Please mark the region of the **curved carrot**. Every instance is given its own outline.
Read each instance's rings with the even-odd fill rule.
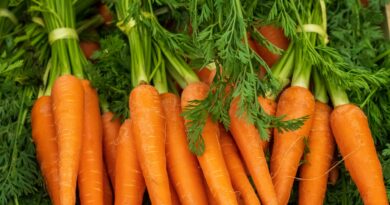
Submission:
[[[335,144],[330,127],[330,119],[331,108],[326,104],[316,100],[315,108],[315,112],[313,116],[313,121],[311,131],[308,140],[309,153],[305,157],[305,162],[300,169],[300,176],[301,180],[299,183],[299,204],[302,205],[323,204],[327,187],[328,175],[328,170],[330,169],[334,151],[335,149]]]
[[[138,205],[142,204],[143,196],[145,189],[145,184],[141,169],[136,155],[134,138],[132,132],[131,121],[129,120],[125,120],[120,129],[119,133],[117,149],[117,155],[116,159],[117,161],[115,170],[117,179],[115,186],[115,204],[118,205],[126,204],[133,205]]]
[[[223,127],[220,127],[220,137],[221,145],[224,156],[225,162],[227,166],[229,172],[233,187],[238,194],[239,194],[239,198],[243,198],[244,204],[256,205],[260,205],[260,202],[245,172],[244,166],[240,158],[238,150],[231,136],[225,131]]]
[[[42,96],[35,102],[31,113],[32,133],[32,137],[34,141],[36,149],[37,160],[40,166],[41,171],[45,181],[49,195],[53,204],[58,205],[60,204],[59,191],[59,185],[58,162],[58,153],[57,142],[54,124],[54,120],[52,111],[51,98],[50,96]]]
[[[181,110],[179,97],[170,93],[160,94],[161,102],[166,121],[166,152],[168,172],[174,187],[183,205],[198,205],[207,204],[207,196],[204,188],[201,170],[197,167],[199,167],[196,157],[189,151],[186,136],[183,118],[180,116]]]
[[[236,198],[224,160],[222,152],[219,141],[219,128],[217,124],[212,121],[210,117],[207,117],[205,125],[203,129],[202,136],[204,141],[205,149],[204,153],[200,156],[197,157],[201,167],[207,183],[213,196],[219,204],[232,205],[238,205]],[[205,98],[210,87],[207,84],[200,82],[189,84],[184,90],[182,94],[181,104],[183,109],[187,106],[190,101],[195,100],[201,100]]]
[[[166,138],[165,133],[165,124],[163,116],[163,112],[159,95],[156,89],[149,85],[140,85],[133,89],[130,95],[130,110],[132,118],[132,130],[135,141],[135,146],[138,158],[151,200],[154,205],[162,204],[171,205],[171,199],[169,187],[169,182],[166,165],[165,146],[165,142]]]
[[[389,204],[384,183],[381,165],[379,161],[367,119],[363,111],[355,105],[351,104],[344,104],[335,108],[331,115],[330,121],[332,130],[340,152],[344,159],[346,167],[350,174],[357,187],[365,205],[385,205]]]
[[[119,118],[115,118],[113,113],[111,112],[106,112],[102,115],[103,129],[103,152],[104,160],[106,164],[108,175],[109,175],[112,186],[115,187],[115,173],[116,151],[116,147],[120,126],[121,126]]]
[[[262,148],[260,136],[258,131],[254,125],[246,121],[245,116],[241,117],[237,117],[239,97],[232,100],[229,112],[230,120],[231,118],[230,130],[233,136],[243,158],[253,179],[255,185],[260,197],[262,203],[267,205],[278,204],[275,190],[270,173],[269,172],[267,162]]]
[[[109,177],[106,170],[105,166],[103,166],[103,186],[104,196],[103,194],[104,205],[112,205],[113,203],[113,195],[112,188],[110,182]]]
[[[84,114],[84,94],[83,87],[80,80],[71,75],[63,75],[56,80],[52,89],[52,106],[57,138],[58,147],[59,171],[59,181],[60,199],[61,205],[74,205],[76,202],[76,189],[77,177],[79,169],[83,132]]]
[[[288,203],[294,180],[300,161],[304,151],[304,138],[309,136],[312,123],[312,117],[314,113],[315,105],[315,101],[311,92],[305,88],[297,86],[293,86],[288,88],[282,93],[278,102],[276,116],[281,116],[285,115],[285,120],[293,119],[305,116],[309,117],[304,123],[304,125],[298,129],[294,131],[279,132],[277,129],[274,129],[274,141],[270,166],[276,193],[277,195],[279,204],[284,205]]]
[[[104,178],[103,170],[102,139],[102,124],[98,96],[96,91],[87,80],[82,80],[82,84],[84,89],[84,124],[81,155],[78,179],[78,183],[80,202],[84,205],[89,204],[98,205],[104,205],[103,196],[103,176]]]
[[[277,104],[275,101],[275,100],[262,97],[263,96],[259,96],[258,99],[258,101],[261,106],[265,112],[266,113],[269,115],[274,116],[276,112],[276,108]],[[267,131],[270,138],[268,141],[264,140],[261,140],[261,144],[264,152],[266,152],[269,146],[270,140],[271,142],[272,133],[272,129],[268,129]]]

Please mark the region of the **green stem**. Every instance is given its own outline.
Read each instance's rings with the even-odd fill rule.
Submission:
[[[89,19],[79,22],[77,26],[77,30],[76,30],[78,34],[79,34],[86,30],[91,28],[95,28],[103,24],[104,22],[104,18],[99,14],[96,15]]]
[[[290,83],[290,78],[292,74],[294,66],[294,56],[295,52],[293,48],[293,43],[291,43],[286,51],[278,62],[274,66],[272,70],[272,73],[274,77],[278,80],[281,85],[281,90],[285,87]],[[277,96],[280,93],[276,93]]]
[[[324,80],[321,77],[318,70],[316,68],[313,72],[314,86],[314,93],[315,99],[323,103],[327,104],[329,100],[329,98],[327,94],[326,87]]]
[[[330,83],[328,79],[326,82],[327,83],[327,87],[332,103],[334,107],[337,107],[345,104],[349,104],[349,100],[347,95],[344,89],[341,88],[335,85]]]
[[[374,59],[374,62],[377,62],[383,58],[389,55],[390,55],[390,49],[387,50],[379,55]]]
[[[165,62],[168,64],[166,66],[169,73],[179,86],[183,89],[189,84],[186,81],[176,70],[169,62]]]
[[[132,81],[133,87],[135,87],[141,84],[145,83],[149,83],[147,75],[145,70],[145,66],[144,51],[143,44],[139,35],[138,29],[139,28],[136,27],[132,28],[128,34],[130,48],[131,58],[131,65]]]
[[[152,56],[153,61],[156,66],[156,71],[153,77],[153,82],[154,86],[158,91],[160,94],[167,93],[168,91],[168,86],[166,73],[165,68],[165,63],[162,59],[161,61],[161,50],[157,48]]]
[[[297,50],[295,54],[295,67],[292,80],[291,86],[297,86],[309,89],[310,76],[311,74],[311,65],[307,65],[310,63],[306,61],[304,57],[304,52],[301,48],[297,48]]]
[[[368,95],[364,101],[360,106],[360,107],[362,110],[367,103],[368,103],[371,98],[376,92],[378,89],[377,87],[371,91],[369,95]]]

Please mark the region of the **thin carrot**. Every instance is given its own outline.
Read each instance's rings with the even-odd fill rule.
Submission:
[[[323,204],[327,187],[328,175],[328,171],[330,168],[335,148],[335,144],[330,127],[330,121],[329,121],[331,109],[328,105],[320,101],[316,101],[315,108],[315,112],[313,118],[313,122],[310,134],[308,138],[308,143],[309,153],[305,157],[305,161],[300,170],[300,176],[301,180],[299,183],[299,204],[302,205]]]
[[[367,119],[363,111],[355,105],[349,103],[341,105],[335,107],[330,119],[332,130],[340,152],[344,159],[345,165],[357,187],[365,205],[385,205],[389,204],[384,183],[382,169],[377,154]]]
[[[59,171],[59,175],[60,205],[74,205],[76,202],[76,189],[77,177],[79,170],[83,131],[84,115],[84,94],[83,87],[80,80],[71,75],[63,75],[55,81],[52,91],[52,106],[57,138],[58,147]]]
[[[113,200],[113,195],[112,188],[110,182],[109,177],[106,170],[105,166],[103,166],[104,175],[103,176],[103,186],[104,196],[103,194],[104,205],[112,205],[114,201]]]
[[[102,115],[103,131],[103,152],[104,160],[106,164],[108,175],[109,175],[112,186],[115,187],[115,173],[116,151],[116,145],[120,127],[121,126],[119,118],[115,118],[113,113],[111,112],[106,112]]]
[[[137,156],[135,149],[135,144],[130,120],[125,120],[120,129],[119,134],[117,149],[117,155],[116,160],[117,160],[115,172],[116,172],[116,177],[121,180],[116,180],[115,189],[115,204],[118,205],[126,204],[133,205],[138,205],[142,204],[143,196],[145,189],[145,184],[141,169],[138,161]]]
[[[278,204],[274,186],[273,185],[271,176],[268,170],[268,166],[265,157],[264,152],[262,148],[261,141],[258,130],[256,128],[253,124],[247,122],[244,115],[241,117],[237,116],[239,99],[238,97],[232,100],[229,112],[230,120],[231,118],[230,130],[234,138],[236,143],[252,177],[255,184],[260,197],[262,203],[268,205],[274,204]]]
[[[52,111],[51,98],[50,96],[42,96],[35,102],[32,111],[31,115],[32,127],[32,137],[34,141],[36,149],[37,160],[40,166],[41,171],[45,181],[49,195],[53,204],[58,205],[60,204],[59,191],[59,185],[58,162],[58,153],[57,142],[54,124],[54,120]]]
[[[80,161],[80,165],[78,179],[78,185],[80,196],[80,201],[83,205],[87,204],[91,204],[95,205],[104,204],[103,199],[103,176],[104,178],[103,170],[102,139],[102,124],[98,96],[96,90],[90,86],[90,82],[86,80],[82,80],[82,84],[84,89],[84,119],[83,140]]]
[[[94,53],[95,52],[100,49],[100,47],[99,43],[92,41],[81,41],[80,44],[80,48],[82,49],[83,53],[87,59],[91,59],[91,58]]]
[[[202,136],[204,141],[205,149],[204,153],[200,156],[197,157],[201,167],[207,183],[212,195],[216,200],[218,204],[233,205],[238,205],[236,198],[230,179],[228,171],[225,164],[222,152],[219,141],[219,129],[217,124],[212,121],[210,117],[207,117],[205,125],[203,129]],[[184,90],[182,94],[181,104],[183,109],[187,106],[190,101],[195,100],[201,100],[205,98],[210,87],[206,84],[201,82],[196,82],[188,85]]]
[[[337,160],[337,154],[336,156],[337,151],[336,150],[332,160],[331,166],[332,168],[329,173],[328,180],[328,184],[333,185],[333,186],[336,185],[337,181],[338,181],[339,175],[340,169],[339,171],[339,166],[336,165],[337,161],[336,158]]]
[[[278,102],[276,116],[285,116],[284,120],[288,120],[298,118],[305,116],[309,117],[300,128],[294,131],[280,132],[276,129],[274,131],[274,141],[270,166],[276,193],[277,195],[279,204],[284,205],[288,203],[294,180],[300,161],[304,151],[304,137],[309,136],[312,123],[312,115],[314,114],[315,102],[313,95],[308,89],[298,86],[291,86],[282,93]]]
[[[168,175],[166,166],[165,145],[166,136],[165,135],[165,122],[163,116],[163,112],[159,95],[156,89],[149,85],[140,85],[133,89],[130,95],[129,105],[132,118],[132,130],[135,141],[135,148],[148,191],[152,204],[156,205],[160,204],[167,205],[171,205],[171,200]]]
[[[225,131],[223,127],[220,127],[220,137],[221,145],[224,156],[225,162],[227,166],[230,176],[234,190],[238,192],[239,198],[243,198],[244,204],[256,205],[256,204],[260,205],[260,202],[245,172],[244,166],[242,162],[237,148],[231,136]]]
[[[276,111],[277,104],[275,101],[275,100],[268,98],[264,98],[263,96],[259,96],[258,99],[258,101],[260,105],[268,115],[274,116]],[[268,141],[264,140],[261,140],[261,144],[264,152],[265,152],[268,150],[272,135],[272,129],[268,129],[267,131],[270,138]]]
[[[216,69],[211,70],[207,68],[203,68],[197,71],[197,75],[200,79],[203,82],[209,85],[211,84],[213,80],[215,75],[216,75]]]
[[[180,116],[181,110],[179,97],[170,93],[160,94],[161,102],[166,121],[166,152],[168,172],[174,187],[183,205],[198,205],[207,204],[207,197],[202,179],[202,174],[195,156],[189,151],[186,136],[183,118]]]

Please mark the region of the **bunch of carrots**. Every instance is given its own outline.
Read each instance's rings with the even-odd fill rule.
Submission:
[[[146,25],[132,22],[127,10],[135,2],[128,0],[119,0],[115,3],[118,19],[118,26],[129,39],[131,58],[131,82],[133,86],[129,95],[130,117],[122,121],[109,111],[99,107],[106,107],[89,81],[84,78],[83,68],[89,64],[83,54],[75,34],[74,11],[71,0],[43,0],[45,4],[58,13],[58,17],[50,13],[42,13],[50,34],[52,54],[48,67],[46,83],[32,110],[32,133],[36,148],[37,157],[52,203],[56,205],[76,205],[78,188],[80,204],[142,204],[146,190],[153,205],[169,205],[173,204],[194,205],[210,204],[229,205],[247,204],[284,205],[288,203],[295,178],[299,181],[299,204],[323,204],[329,174],[335,168],[333,160],[337,146],[365,204],[388,204],[381,167],[375,149],[366,117],[359,107],[350,103],[344,90],[323,77],[320,66],[307,63],[307,50],[293,39],[289,41],[281,28],[274,25],[261,26],[255,33],[247,36],[251,49],[259,55],[271,69],[272,73],[283,87],[280,92],[258,97],[258,103],[268,115],[278,117],[285,121],[301,118],[305,121],[301,126],[291,130],[285,130],[269,128],[268,133],[273,137],[268,142],[262,139],[256,126],[246,119],[246,112],[239,114],[240,96],[235,96],[229,107],[230,126],[227,130],[207,114],[201,134],[205,150],[199,155],[192,154],[188,146],[187,133],[192,121],[183,117],[182,113],[206,98],[208,93],[213,92],[210,86],[223,69],[217,66],[202,69],[196,74],[182,57],[176,55],[166,43],[154,37]],[[322,24],[320,5],[311,1],[307,6],[313,8],[313,15],[302,18],[303,23]],[[322,37],[315,33],[303,31],[300,35],[313,45],[327,45]],[[272,45],[283,51],[283,55],[276,54],[255,41],[258,34],[267,39]],[[56,37],[59,28],[66,33],[65,37]],[[176,81],[180,89],[167,83],[172,79]],[[265,70],[259,72],[259,78],[263,78]],[[333,104],[333,110],[329,104],[328,93]],[[139,7],[145,13],[148,6]],[[310,79],[314,80],[314,86],[310,86]],[[235,88],[232,84],[228,93]],[[153,19],[153,14],[149,14],[148,18]]]

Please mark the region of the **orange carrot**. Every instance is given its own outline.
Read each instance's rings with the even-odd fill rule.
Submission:
[[[260,205],[260,202],[245,172],[244,166],[242,162],[237,148],[231,136],[225,131],[223,127],[220,127],[220,137],[221,145],[224,156],[225,162],[227,166],[230,176],[234,190],[238,193],[239,197],[243,199],[244,203],[245,204],[257,205],[256,204]]]
[[[216,74],[216,69],[212,70],[211,70],[207,68],[203,68],[197,71],[197,75],[200,79],[203,82],[209,85],[211,84]]]
[[[171,181],[170,182],[170,189],[171,195],[172,205],[179,205],[181,204],[177,193]]]
[[[305,162],[300,170],[300,176],[301,180],[299,183],[299,204],[302,205],[323,204],[327,187],[328,175],[328,170],[330,169],[334,151],[335,149],[335,143],[331,132],[329,119],[331,111],[331,108],[326,104],[316,100],[315,108],[315,112],[313,116],[313,122],[310,134],[308,140],[309,153],[305,157]]]
[[[141,168],[152,204],[157,205],[171,205],[171,199],[169,187],[169,182],[166,165],[165,146],[165,142],[166,138],[165,133],[165,122],[163,116],[163,112],[159,95],[156,89],[149,85],[140,85],[133,89],[130,95],[129,105],[132,118],[132,130],[135,141],[135,147]]]
[[[389,203],[386,193],[380,161],[379,161],[367,119],[363,111],[358,106],[351,104],[344,104],[336,107],[332,113],[330,118],[331,126],[334,136],[340,152],[344,159],[345,165],[357,187],[365,205],[388,205]]]
[[[80,161],[80,165],[78,179],[78,185],[80,198],[80,202],[84,205],[86,204],[103,205],[103,176],[104,178],[103,170],[102,139],[102,124],[98,96],[96,90],[91,87],[90,83],[86,80],[82,80],[82,84],[84,89],[84,119],[83,140]]]
[[[197,157],[201,167],[207,183],[210,189],[212,195],[217,200],[218,204],[233,205],[238,205],[236,198],[224,160],[222,152],[219,141],[219,129],[217,124],[212,121],[210,117],[207,117],[205,125],[203,129],[202,136],[204,141],[205,149],[202,155]],[[210,87],[207,84],[200,82],[189,84],[184,90],[182,94],[182,99],[181,104],[183,109],[188,105],[189,101],[196,100],[201,100],[205,98]]]
[[[77,176],[79,171],[80,157],[82,144],[84,117],[84,94],[83,87],[80,80],[71,75],[63,75],[56,80],[52,89],[52,106],[58,144],[59,174],[60,205],[74,205],[76,202],[76,190]]]
[[[332,160],[331,167],[332,169],[330,170],[328,180],[328,184],[335,186],[337,182],[339,177],[339,166],[336,165],[337,161],[336,158],[337,160],[337,154],[336,156],[337,151],[336,150]]]
[[[207,204],[207,198],[203,183],[201,170],[198,169],[199,166],[196,157],[189,151],[186,136],[183,118],[180,116],[181,110],[179,97],[170,93],[160,94],[161,102],[166,121],[166,152],[168,172],[173,184],[173,186],[177,193],[183,205],[198,205]]]
[[[265,157],[264,152],[261,145],[261,139],[258,131],[254,125],[246,121],[245,116],[239,117],[237,115],[239,98],[234,98],[232,102],[230,107],[229,114],[231,120],[230,129],[236,143],[252,177],[260,197],[262,203],[271,205],[272,204],[277,204],[277,199],[271,176],[268,170],[268,166]]]
[[[113,20],[113,16],[111,11],[110,10],[107,6],[106,4],[100,4],[98,8],[99,12],[99,14],[103,17],[105,25],[107,25],[111,24]]]
[[[103,176],[103,186],[104,196],[103,194],[104,205],[112,205],[113,203],[113,195],[112,188],[110,182],[109,177],[106,170],[105,166],[103,166],[104,175]]]
[[[258,99],[258,101],[260,105],[268,115],[274,116],[276,111],[276,107],[277,105],[274,99],[265,98],[261,96],[259,96]],[[272,129],[271,129],[267,130],[267,131],[270,138],[269,141],[263,140],[261,140],[261,144],[264,152],[266,152],[269,146],[269,143],[271,139],[272,135]]]
[[[276,116],[281,116],[285,115],[285,120],[288,120],[298,118],[305,116],[309,117],[300,128],[294,131],[279,132],[276,128],[274,131],[274,141],[270,166],[276,193],[277,195],[279,204],[284,205],[288,203],[294,180],[300,161],[304,151],[304,137],[309,136],[312,123],[312,117],[314,113],[315,105],[315,101],[311,92],[305,88],[297,86],[291,86],[282,93],[278,102]]]
[[[91,58],[95,51],[99,50],[100,48],[99,44],[97,42],[91,41],[81,41],[80,43],[80,47],[82,50],[86,58],[91,59]]]
[[[115,171],[116,151],[116,147],[119,130],[121,125],[120,122],[119,118],[115,118],[113,113],[111,112],[106,112],[102,115],[103,129],[103,152],[104,160],[106,164],[108,175],[109,175],[112,186],[115,187]]]
[[[37,160],[40,166],[41,171],[45,181],[49,195],[53,204],[58,205],[60,204],[59,191],[58,159],[58,153],[57,142],[54,124],[54,120],[52,111],[51,98],[50,96],[42,96],[35,102],[32,111],[31,115],[32,127],[32,137],[36,146],[36,150]]]
[[[117,179],[115,186],[115,204],[118,205],[126,204],[133,205],[138,205],[142,204],[143,196],[145,189],[145,183],[137,157],[135,149],[135,144],[132,132],[131,121],[127,119],[122,125],[119,132],[118,142],[117,149],[117,155],[116,159],[117,161],[115,170]]]

